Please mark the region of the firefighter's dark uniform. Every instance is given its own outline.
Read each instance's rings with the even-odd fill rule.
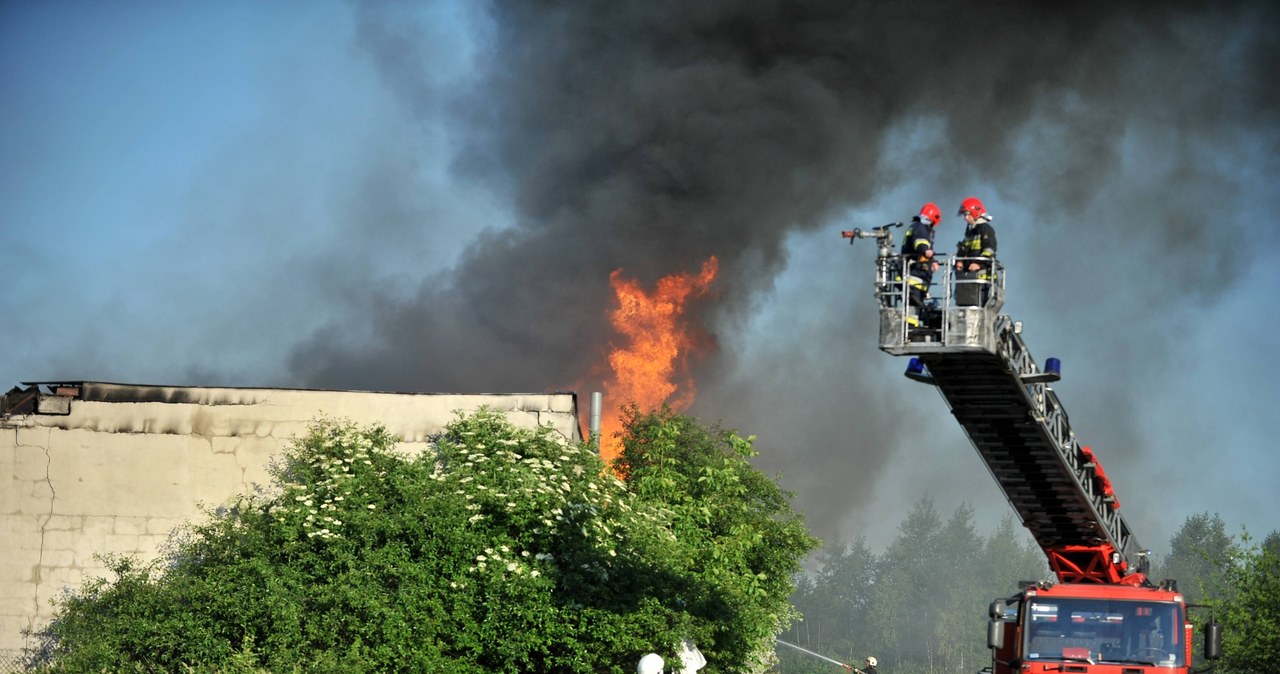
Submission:
[[[997,247],[996,234],[989,222],[985,219],[976,222],[966,228],[965,236],[958,244],[956,258],[985,258],[976,260],[972,259],[960,260],[961,268],[957,270],[956,303],[963,306],[984,305],[989,294],[990,285],[986,283],[964,283],[973,280],[993,281],[991,260],[995,258]],[[970,271],[969,266],[976,261],[980,265],[978,270]]]
[[[912,222],[904,239],[901,250],[904,262],[904,271],[908,287],[909,305],[916,308],[917,315],[907,314],[906,320],[913,328],[921,325],[918,315],[924,307],[932,277],[932,260],[925,254],[933,249],[934,228],[916,217]]]

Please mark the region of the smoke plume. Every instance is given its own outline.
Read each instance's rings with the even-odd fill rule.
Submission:
[[[370,337],[353,344],[342,322],[311,336],[291,354],[296,379],[306,386],[464,392],[600,388],[600,365],[611,338],[609,273],[618,268],[647,286],[666,274],[694,272],[712,255],[721,260],[716,295],[694,319],[720,346],[699,364],[696,414],[760,436],[763,466],[782,471],[817,534],[838,538],[875,520],[865,509],[892,488],[903,505],[923,489],[995,493],[994,484],[954,485],[950,469],[921,466],[914,484],[885,485],[895,452],[947,457],[986,480],[973,455],[954,456],[959,434],[934,395],[901,382],[895,361],[875,350],[875,312],[870,302],[871,252],[842,244],[838,230],[909,218],[924,201],[938,201],[946,214],[937,247],[950,253],[962,227],[952,215],[963,196],[980,195],[993,214],[1010,277],[1010,305],[1028,322],[1029,341],[1069,351],[1083,338],[1096,339],[1079,368],[1114,376],[1124,355],[1140,350],[1146,360],[1127,377],[1065,402],[1129,454],[1112,459],[1121,466],[1150,458],[1135,401],[1142,377],[1155,377],[1174,356],[1167,334],[1186,318],[1183,302],[1213,303],[1242,281],[1259,250],[1223,230],[1251,221],[1267,243],[1275,239],[1274,196],[1256,197],[1257,182],[1276,173],[1280,12],[1270,3],[1019,3],[810,1],[600,2],[495,2],[481,18],[483,83],[446,103],[428,100],[418,85],[429,73],[395,10],[360,6],[361,44],[411,111],[447,104],[465,126],[454,171],[513,205],[515,224],[491,229],[473,241],[454,267],[428,279],[407,299],[371,288],[350,321]],[[1170,289],[1171,271],[1196,269],[1196,282]],[[783,295],[798,300],[764,313],[764,300]]]

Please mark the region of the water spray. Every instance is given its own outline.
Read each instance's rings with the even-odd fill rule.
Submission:
[[[851,672],[860,671],[847,664],[825,656],[810,650],[804,648],[781,640],[775,639],[776,643],[798,650],[828,662],[838,665]]]

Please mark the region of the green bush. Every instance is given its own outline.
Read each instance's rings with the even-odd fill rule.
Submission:
[[[1276,671],[1276,655],[1280,650],[1280,534],[1273,531],[1261,545],[1255,545],[1247,532],[1241,534],[1239,544],[1217,560],[1219,590],[1209,603],[1214,606],[1223,631],[1222,656],[1217,669],[1225,674],[1250,674]]]
[[[42,671],[347,672],[627,672],[649,650],[670,656],[681,637],[696,640],[713,661],[704,672],[746,671],[789,617],[790,574],[813,543],[777,488],[747,465],[748,443],[727,433],[714,440],[690,421],[667,414],[630,417],[632,430],[664,429],[659,442],[632,443],[629,483],[618,480],[587,447],[558,438],[550,429],[517,430],[496,412],[460,417],[419,456],[405,456],[385,429],[323,419],[286,452],[267,491],[240,496],[185,530],[165,556],[149,565],[118,557],[106,560],[114,579],[94,579],[60,601],[53,622],[42,633]],[[652,456],[666,457],[673,446],[694,446],[698,473],[658,460],[645,463],[643,444]],[[675,494],[667,485],[688,482],[688,495]]]
[[[798,615],[789,600],[801,558],[820,543],[805,530],[800,517],[790,509],[791,496],[749,463],[754,438],[742,438],[730,430],[700,428],[694,420],[666,409],[645,415],[633,407],[624,411],[623,449],[617,465],[632,491],[644,502],[655,504],[670,514],[669,527],[681,544],[665,562],[681,583],[668,589],[682,607],[696,617],[696,641],[709,662],[706,673],[767,671],[776,660],[774,640]]]

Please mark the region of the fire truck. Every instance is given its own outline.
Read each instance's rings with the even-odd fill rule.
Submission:
[[[912,303],[906,279],[913,275],[915,261],[896,254],[893,241],[894,224],[842,233],[851,242],[868,238],[877,241],[875,295],[879,310],[879,349],[893,355],[910,357],[905,376],[937,388],[1024,526],[1044,552],[1056,581],[1026,582],[1016,594],[990,604],[987,640],[994,659],[988,671],[998,674],[1021,672],[1075,672],[1096,674],[1191,673],[1193,631],[1187,604],[1173,579],[1153,583],[1148,577],[1148,552],[1139,545],[1120,511],[1120,503],[1094,451],[1080,443],[1051,384],[1061,378],[1061,362],[1051,357],[1040,368],[1021,337],[1022,323],[1001,314],[1005,293],[1005,270],[997,260],[938,256],[927,300]],[[1210,615],[1204,627],[1203,657],[1208,661],[1221,656],[1221,628]]]

